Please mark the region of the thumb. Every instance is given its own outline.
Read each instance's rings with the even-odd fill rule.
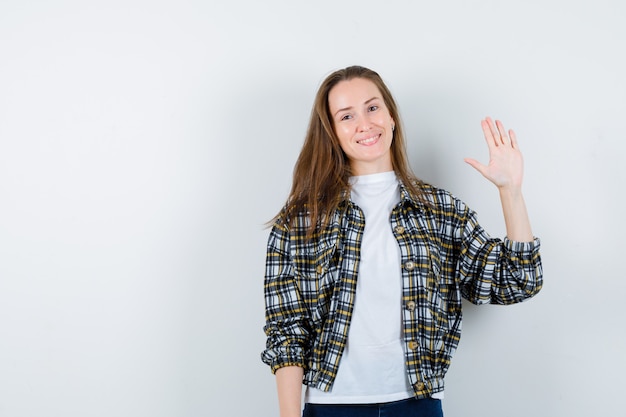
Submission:
[[[464,158],[464,161],[475,169],[479,172],[484,176],[486,167],[478,161],[472,158]]]

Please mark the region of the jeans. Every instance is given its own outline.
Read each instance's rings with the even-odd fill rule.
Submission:
[[[386,403],[374,404],[314,404],[306,403],[303,413],[303,417],[443,417],[443,411],[440,399],[420,399],[410,398],[408,399]]]

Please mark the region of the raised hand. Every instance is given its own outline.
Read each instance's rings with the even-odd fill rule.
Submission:
[[[507,134],[503,124],[498,120],[494,123],[490,117],[488,117],[480,122],[489,151],[489,162],[486,166],[474,159],[470,158],[464,158],[465,162],[472,166],[486,178],[499,188],[521,188],[523,176],[523,160],[514,131],[510,129]]]

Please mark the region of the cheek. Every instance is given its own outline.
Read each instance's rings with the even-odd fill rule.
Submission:
[[[393,119],[388,115],[381,115],[380,119],[380,123],[383,125],[390,125],[393,123]]]
[[[349,128],[344,125],[340,125],[342,126],[335,127],[335,132],[340,141],[341,142],[346,141],[351,137],[351,133]]]

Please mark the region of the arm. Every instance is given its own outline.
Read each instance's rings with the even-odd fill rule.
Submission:
[[[489,151],[489,162],[487,166],[471,158],[465,158],[466,162],[480,172],[483,176],[496,185],[499,191],[507,233],[507,238],[502,245],[496,240],[491,239],[478,224],[473,212],[465,226],[463,234],[465,243],[460,271],[464,285],[464,296],[473,303],[480,304],[487,302],[499,304],[509,304],[521,301],[535,295],[542,287],[542,270],[539,252],[539,240],[534,238],[521,189],[523,176],[523,161],[515,134],[511,129],[508,134],[500,121],[493,122],[490,118],[485,118],[481,123]]]
[[[304,369],[309,349],[310,325],[306,308],[295,280],[293,266],[290,256],[289,230],[285,226],[287,222],[278,222],[272,229],[268,242],[266,261],[266,269],[264,287],[266,312],[266,324],[264,328],[267,338],[266,348],[262,354],[262,359],[276,375],[277,390],[281,417],[299,417],[301,412],[301,398]]]
[[[524,242],[514,241],[507,238],[503,241],[496,238],[491,238],[483,228],[478,224],[476,213],[472,211],[459,200],[456,200],[456,212],[460,214],[461,223],[457,271],[463,297],[475,304],[483,304],[488,303],[506,305],[520,302],[532,297],[541,290],[543,281],[539,239],[535,239],[531,242]]]
[[[302,390],[303,368],[296,366],[289,366],[278,369],[275,374],[276,378],[277,389],[279,404],[280,417],[300,417],[301,413],[301,400]]]
[[[507,237],[511,240],[521,242],[529,242],[533,240],[532,231],[521,189],[523,176],[523,160],[514,131],[509,129],[508,135],[502,123],[498,121],[494,124],[491,118],[487,117],[481,123],[486,142],[489,150],[489,165],[484,165],[472,158],[464,158],[466,162],[477,170],[486,178],[498,187],[507,231]]]

